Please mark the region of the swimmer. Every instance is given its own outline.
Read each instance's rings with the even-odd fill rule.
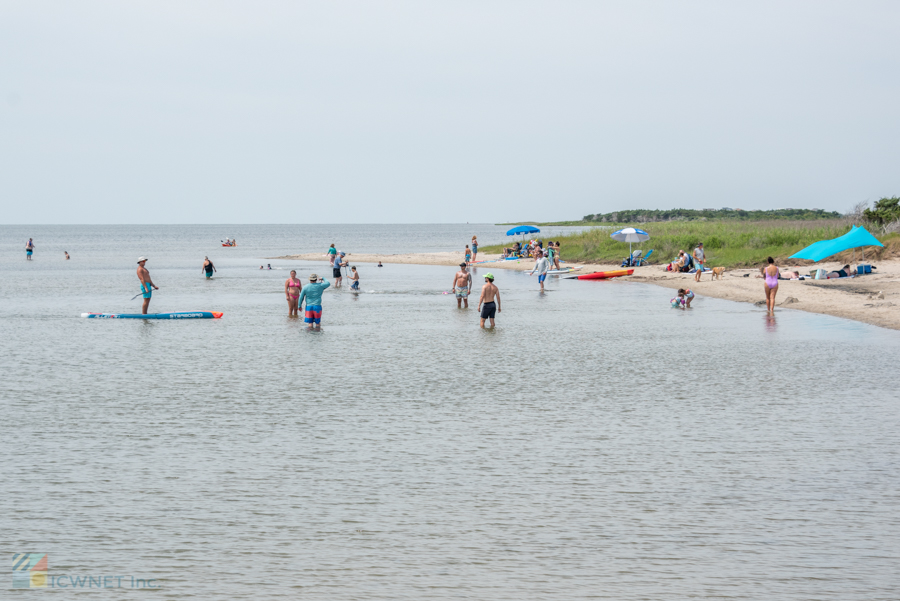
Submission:
[[[137,273],[141,286],[141,290],[143,299],[142,314],[147,314],[152,294],[152,289],[158,290],[158,288],[152,281],[150,277],[149,272],[144,266],[148,259],[142,256],[137,261],[138,266]]]
[[[261,270],[265,269],[264,268],[264,266],[262,265],[258,268]]]
[[[695,296],[693,292],[689,289],[680,288],[678,291],[678,299],[681,303],[683,308],[690,308],[691,302]]]
[[[377,266],[379,267],[383,267],[382,263],[380,262],[382,261],[379,261]]]
[[[66,250],[65,252],[64,250],[65,259],[68,260],[70,260],[70,257]]]
[[[201,271],[205,273],[207,279],[210,279],[213,275],[213,273],[217,271],[214,266],[211,260],[206,256]]]
[[[494,284],[494,277],[492,273],[485,274],[485,283],[482,289],[479,301],[479,309],[481,312],[480,327],[484,329],[485,320],[489,318],[492,329],[495,325],[495,313],[501,312],[499,288]],[[496,303],[493,301],[496,297]],[[482,303],[484,306],[482,310]]]
[[[285,283],[285,293],[289,308],[289,316],[294,317],[299,317],[299,298],[302,287],[302,283],[296,276],[296,271],[291,269],[290,276]]]
[[[32,237],[31,239],[30,237],[28,241],[26,244],[26,260],[32,260],[32,257],[35,246],[34,246]]]
[[[460,263],[460,270],[454,276],[452,287],[456,297],[458,308],[462,308],[462,303],[465,303],[465,308],[468,308],[468,297],[470,293],[472,281],[471,275],[467,270],[466,263]]]
[[[359,279],[359,275],[355,266],[353,266],[349,275],[348,274],[348,279],[352,282],[349,290],[358,292],[360,284]]]
[[[272,269],[271,264],[267,264],[267,269],[270,270]]]

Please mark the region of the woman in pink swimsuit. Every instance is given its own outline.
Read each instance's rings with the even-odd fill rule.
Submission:
[[[763,271],[763,274],[765,279],[764,284],[766,299],[767,310],[770,314],[774,314],[775,300],[778,287],[779,274],[779,270],[772,257],[767,257],[768,264]]]
[[[289,316],[299,317],[298,308],[298,301],[302,285],[300,281],[296,276],[296,271],[292,270],[290,273],[290,277],[285,281],[285,292],[289,307]]]

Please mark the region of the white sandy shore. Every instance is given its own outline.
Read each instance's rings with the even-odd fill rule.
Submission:
[[[877,269],[870,275],[846,279],[821,281],[780,281],[776,302],[780,306],[850,319],[900,331],[900,260],[886,260],[876,263]],[[730,300],[758,304],[765,301],[762,280],[755,277],[759,271],[747,269],[727,270],[722,279],[713,281],[710,274],[704,274],[699,283],[694,282],[694,275],[665,272],[662,266],[652,265],[636,269],[635,274],[624,279],[676,289],[683,287],[690,288],[697,294]],[[438,253],[416,253],[392,255],[362,254],[348,254],[351,263],[418,264],[454,267],[463,261],[463,252],[442,252]],[[532,260],[490,262],[477,265],[492,269],[531,270],[534,264]],[[619,269],[619,265],[607,265],[567,263],[563,265],[579,269],[578,273]],[[327,261],[326,255],[309,253],[271,258],[313,261]],[[839,263],[824,263],[816,265],[829,270],[841,268]],[[499,255],[483,255],[479,253],[478,260],[497,260]],[[810,267],[794,268],[802,274],[810,272]]]

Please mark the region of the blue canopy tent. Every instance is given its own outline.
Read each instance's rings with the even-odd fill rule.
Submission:
[[[863,227],[858,227],[854,225],[848,233],[834,239],[816,242],[789,257],[808,260],[816,262],[846,250],[867,246],[883,246],[883,244],[879,241]]]

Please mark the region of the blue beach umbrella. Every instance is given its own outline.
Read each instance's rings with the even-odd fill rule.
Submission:
[[[518,226],[507,231],[507,236],[511,236],[521,234],[525,234],[538,233],[541,231],[537,228],[532,226],[522,225],[524,226]]]
[[[625,228],[611,234],[611,238],[615,240],[629,243],[629,255],[631,255],[631,246],[633,242],[642,242],[648,240],[650,236],[648,233],[642,230],[634,228]]]

